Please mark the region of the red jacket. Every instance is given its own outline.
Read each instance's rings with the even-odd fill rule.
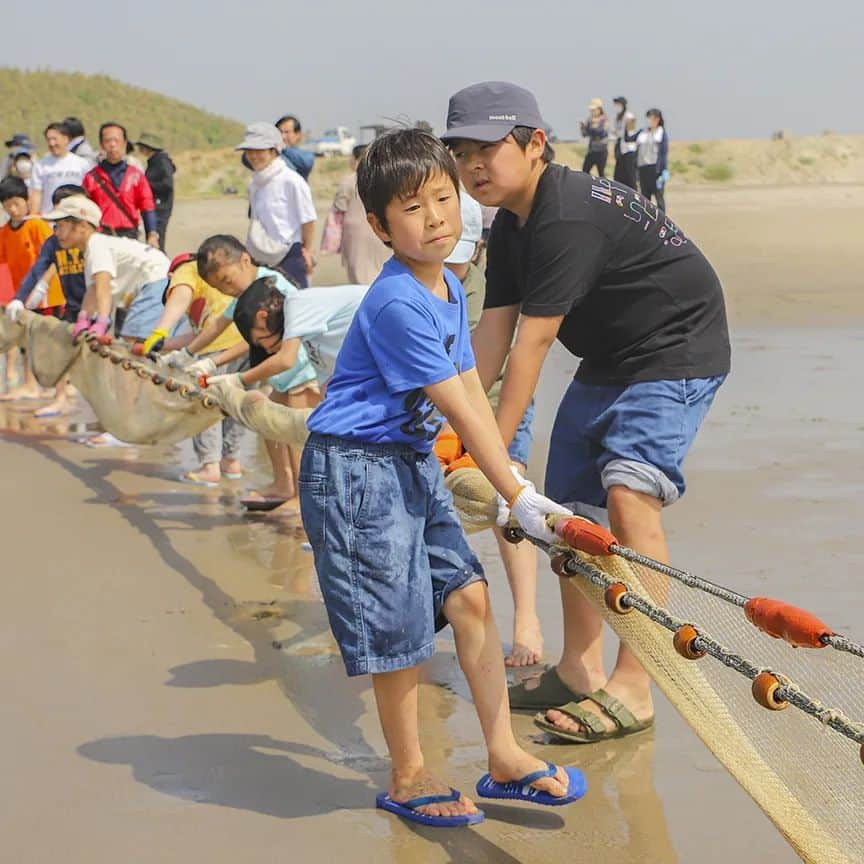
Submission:
[[[127,165],[118,189],[114,186],[101,162],[85,176],[82,184],[90,197],[102,210],[102,225],[109,229],[137,229],[142,213],[153,213],[155,209],[154,197],[149,183],[142,171],[131,165]],[[113,201],[101,184],[109,187],[119,199],[135,220],[131,221]],[[146,223],[149,219],[145,219],[145,229],[152,230]]]

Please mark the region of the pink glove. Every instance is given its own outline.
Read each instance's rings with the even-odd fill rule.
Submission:
[[[73,342],[77,342],[83,332],[91,326],[91,319],[89,314],[82,310],[79,313],[72,331],[71,337]]]
[[[87,329],[87,333],[98,338],[106,335],[111,323],[111,319],[106,316],[97,316]]]

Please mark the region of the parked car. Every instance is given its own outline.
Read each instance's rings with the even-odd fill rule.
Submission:
[[[307,147],[318,156],[327,156],[338,155],[349,156],[357,143],[356,138],[350,134],[346,127],[340,126],[334,129],[326,130],[321,137],[308,142]]]

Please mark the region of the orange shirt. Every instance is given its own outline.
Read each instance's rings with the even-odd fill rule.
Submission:
[[[45,220],[37,218],[28,218],[14,229],[9,222],[0,229],[0,263],[7,263],[14,288],[17,291],[22,281],[33,265],[45,240],[52,235],[52,227]],[[66,302],[59,279],[55,276],[49,284],[49,290],[45,306],[62,306]]]

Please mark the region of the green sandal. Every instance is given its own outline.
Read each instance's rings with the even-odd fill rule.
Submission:
[[[543,712],[535,716],[534,723],[537,727],[555,737],[574,744],[584,744],[620,738],[647,730],[654,725],[654,717],[642,721],[638,720],[629,709],[602,688],[577,700],[562,706],[553,706],[584,726],[584,731],[576,732],[560,729],[547,720]],[[577,702],[589,700],[598,705],[604,715],[613,721],[615,725],[613,729],[608,729],[601,718],[597,713],[582,707]]]
[[[586,698],[586,696],[570,689],[561,679],[555,667],[550,667],[540,674],[539,685],[527,690],[525,682],[513,685],[508,688],[509,702],[511,709],[524,710],[546,710],[574,702],[578,702]]]

